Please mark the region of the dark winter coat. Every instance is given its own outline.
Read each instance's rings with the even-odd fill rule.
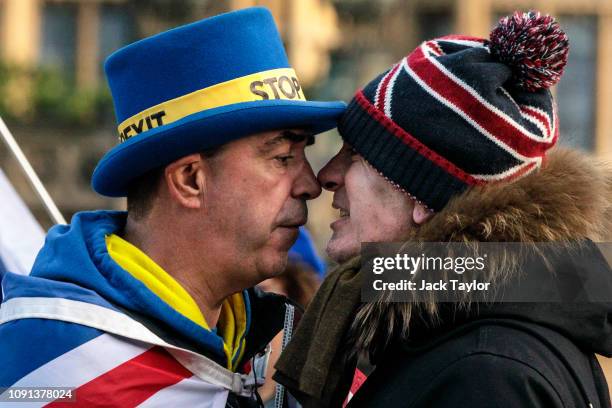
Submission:
[[[326,305],[332,303],[334,289],[324,283],[322,289],[326,301],[312,302],[323,306],[318,310],[308,310],[295,337],[296,344],[307,354],[304,367],[320,358],[300,335],[300,331],[309,331],[310,338],[326,337],[324,327],[343,327],[344,334],[339,342],[329,337],[327,341],[336,344],[332,367],[324,371],[327,381],[310,381],[308,375],[325,365],[318,360],[311,370],[286,370],[277,376],[308,406],[340,406],[347,394],[357,361],[346,352],[354,351],[371,357],[375,369],[349,402],[348,408],[364,407],[610,407],[608,388],[594,353],[612,357],[612,303],[498,304],[462,312],[447,304],[437,305],[441,323],[432,326],[428,313],[396,303],[356,303],[345,321],[324,321]],[[424,225],[414,231],[411,241],[436,242],[490,242],[609,241],[612,230],[612,172],[604,166],[577,152],[560,149],[551,153],[548,162],[541,171],[513,183],[474,188],[456,198]],[[604,282],[612,283],[612,270],[599,254],[599,261],[592,271],[595,276],[605,277]],[[355,268],[342,268],[328,277],[335,288],[346,276],[357,277]],[[315,322],[310,328],[306,324],[311,318]],[[408,336],[400,335],[408,327]],[[325,384],[318,389],[312,384]]]

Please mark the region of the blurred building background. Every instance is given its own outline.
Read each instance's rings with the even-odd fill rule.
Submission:
[[[171,27],[222,12],[255,5],[264,5],[272,10],[286,45],[290,59],[307,91],[308,98],[349,100],[355,90],[410,51],[423,39],[454,32],[486,36],[499,17],[518,9],[536,8],[558,17],[571,40],[570,61],[564,77],[556,89],[561,121],[561,143],[581,148],[603,157],[612,157],[612,25],[612,0],[389,0],[4,0],[0,0],[0,113],[13,131],[58,205],[67,217],[78,210],[98,208],[123,208],[123,201],[100,198],[89,188],[89,179],[94,166],[103,153],[116,142],[112,103],[103,75],[103,61],[111,52],[128,43]],[[2,145],[0,149],[0,164],[45,226],[50,223],[16,165]],[[326,196],[311,205],[311,227],[321,247],[329,235],[328,222],[335,216],[329,208],[330,196]],[[311,149],[310,156],[316,171],[339,146],[339,138],[331,131]]]
[[[499,17],[518,9],[536,8],[558,17],[571,40],[570,60],[566,73],[556,89],[561,121],[561,143],[591,151],[604,158],[612,156],[612,40],[612,0],[393,0],[38,0],[0,0],[0,113],[13,131],[58,205],[67,217],[78,210],[98,208],[123,208],[123,201],[99,197],[89,188],[89,179],[94,166],[103,153],[116,142],[112,103],[103,75],[103,62],[106,56],[123,45],[174,26],[222,12],[255,5],[268,6],[274,14],[290,58],[310,98],[348,100],[355,90],[410,51],[423,39],[454,32],[486,36]],[[0,164],[46,227],[50,225],[38,201],[4,148],[0,146]],[[330,197],[326,196],[311,205],[311,227],[321,247],[329,235],[329,221],[335,216],[329,207]],[[331,131],[311,149],[310,156],[316,171],[339,146],[339,138]]]
[[[327,1],[311,0],[290,1],[200,0],[0,0],[0,113],[13,132],[52,196],[68,220],[75,211],[97,208],[123,208],[123,200],[106,199],[95,194],[89,186],[89,179],[95,165],[104,152],[117,142],[112,102],[103,73],[103,60],[115,50],[131,42],[167,29],[212,15],[257,4],[265,5],[273,11],[292,61],[305,85],[325,80],[330,71],[331,50],[340,45],[339,25],[334,5]],[[15,162],[0,142],[0,165],[46,228],[51,224]]]
[[[286,45],[290,59],[310,99],[350,99],[354,91],[409,52],[422,40],[454,32],[485,37],[500,17],[516,10],[537,9],[557,16],[570,38],[571,46],[569,62],[565,75],[555,90],[560,111],[561,129],[560,143],[589,151],[600,157],[612,159],[612,0],[242,0],[0,0],[0,113],[13,132],[52,196],[68,219],[76,211],[98,208],[124,208],[124,201],[99,197],[88,187],[92,170],[103,153],[117,142],[112,103],[103,75],[103,61],[111,52],[128,43],[169,28],[222,12],[255,5],[264,5],[272,10]],[[0,164],[45,228],[50,222],[15,162],[0,142]],[[331,195],[325,192],[322,198],[310,204],[311,216],[310,227],[320,249],[331,234],[328,226],[337,213],[330,208]],[[308,154],[316,172],[339,147],[339,139],[333,131],[319,138]]]

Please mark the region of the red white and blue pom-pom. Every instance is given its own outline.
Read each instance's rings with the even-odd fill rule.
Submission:
[[[562,75],[567,62],[569,50],[569,41],[567,36],[553,17],[534,11],[524,13],[516,12],[511,16],[503,17],[491,33],[489,45],[491,53],[496,59],[510,67],[513,73],[511,84],[532,92],[541,89],[546,89],[558,83]]]

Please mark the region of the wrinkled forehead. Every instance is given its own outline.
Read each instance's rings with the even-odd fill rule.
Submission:
[[[310,145],[314,144],[314,137],[313,133],[302,129],[284,129],[275,131],[267,132],[257,135],[256,136],[253,141],[257,146],[258,150],[262,153],[266,153],[284,145],[293,144],[305,143],[305,145]]]

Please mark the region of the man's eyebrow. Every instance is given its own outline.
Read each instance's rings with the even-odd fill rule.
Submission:
[[[268,152],[278,145],[284,142],[288,141],[298,143],[306,140],[306,145],[310,145],[314,144],[314,136],[312,133],[302,132],[296,132],[289,130],[284,130],[278,135],[264,142],[263,146],[259,149],[263,152]]]
[[[314,136],[312,133],[306,132],[295,132],[290,130],[286,130],[281,133],[281,137],[282,137],[291,141],[294,142],[298,143],[303,141],[306,140],[308,145],[314,143]]]

